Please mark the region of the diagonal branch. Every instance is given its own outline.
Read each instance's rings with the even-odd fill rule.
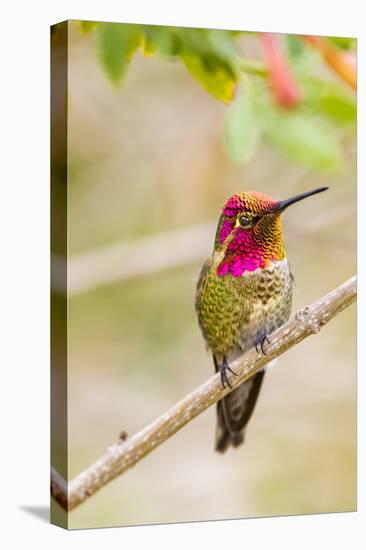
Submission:
[[[56,472],[51,474],[51,493],[65,510],[72,510],[108,483],[137,463],[194,418],[231,391],[229,388],[222,388],[219,373],[201,385],[149,425],[126,441],[121,440],[108,448],[105,454],[69,483],[67,494],[65,490],[66,484]],[[357,280],[354,276],[328,294],[304,309],[298,311],[294,318],[270,335],[270,342],[266,348],[266,356],[257,353],[254,348],[244,354],[231,363],[231,367],[238,375],[230,377],[233,389],[262,369],[266,364],[309,336],[318,332],[320,328],[356,300],[357,292]]]

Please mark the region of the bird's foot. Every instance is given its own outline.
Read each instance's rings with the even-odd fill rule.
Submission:
[[[268,337],[268,335],[265,335],[265,336],[261,338],[256,342],[255,347],[255,348],[258,354],[260,351],[261,350],[263,354],[263,355],[267,355],[264,349],[264,345],[266,341],[269,345],[271,343]]]
[[[237,372],[236,374],[230,367],[225,357],[222,363],[219,368],[220,376],[223,387],[226,388],[226,384],[231,390],[233,388],[232,387],[229,380],[227,375],[227,371],[228,371],[234,375],[237,376]]]

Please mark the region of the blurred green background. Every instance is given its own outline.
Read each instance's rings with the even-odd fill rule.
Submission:
[[[72,260],[89,251],[100,251],[115,243],[124,243],[137,251],[152,236],[198,226],[200,239],[186,240],[181,252],[189,260],[153,273],[150,256],[141,253],[142,267],[146,256],[146,275],[141,268],[138,276],[103,281],[103,255],[99,283],[71,293],[69,305],[68,366],[69,475],[71,479],[99,457],[123,429],[131,436],[214,373],[211,358],[206,352],[194,312],[195,283],[204,257],[210,254],[220,208],[232,193],[254,189],[280,199],[323,185],[329,185],[329,192],[288,210],[283,218],[288,257],[295,277],[294,311],[320,297],[356,272],[356,145],[354,128],[332,127],[331,134],[337,137],[343,158],[343,162],[320,171],[287,157],[265,138],[258,140],[256,153],[244,163],[233,163],[225,148],[225,112],[229,107],[205,91],[181,64],[136,52],[120,85],[112,87],[97,58],[94,33],[82,34],[76,21],[69,25],[68,195],[70,279],[81,266]],[[347,511],[356,509],[356,310],[353,305],[317,334],[284,354],[277,367],[269,371],[248,430],[245,445],[222,456],[214,452],[215,408],[210,408],[146,458],[72,512],[69,517],[69,528],[110,526]],[[169,241],[162,240],[159,256],[163,263],[178,253]],[[254,38],[244,35],[237,39],[245,51],[260,56]],[[337,82],[337,77],[319,63],[316,69],[327,82]],[[129,253],[121,261],[128,271]],[[86,269],[83,280],[94,274]]]

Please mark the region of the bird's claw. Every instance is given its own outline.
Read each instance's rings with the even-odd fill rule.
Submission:
[[[227,375],[227,371],[236,376],[238,374],[234,372],[228,364],[226,359],[225,358],[223,362],[219,367],[221,382],[224,388],[226,388],[226,384],[231,390],[233,388],[232,387],[229,380]]]
[[[256,342],[255,347],[255,348],[258,354],[260,351],[261,350],[263,354],[263,355],[267,355],[267,354],[264,349],[264,344],[266,341],[269,345],[271,343],[268,337],[268,335],[266,335]]]

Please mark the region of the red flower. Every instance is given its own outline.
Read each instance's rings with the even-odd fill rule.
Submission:
[[[287,61],[284,57],[279,43],[275,36],[269,33],[261,33],[261,39],[265,52],[268,70],[268,77],[271,90],[276,102],[281,106],[288,109],[294,108],[301,102],[303,95],[301,90],[291,71],[290,67]]]

